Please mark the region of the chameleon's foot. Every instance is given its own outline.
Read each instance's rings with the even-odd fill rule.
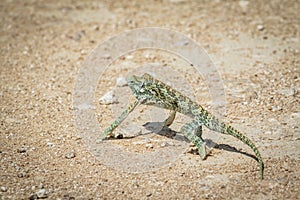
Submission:
[[[205,142],[203,143],[199,146],[198,145],[198,150],[199,154],[203,161],[204,160],[205,160],[208,154],[207,155],[206,148],[206,143]]]
[[[102,138],[98,138],[96,141],[97,144],[101,143],[103,140]]]
[[[119,134],[115,135],[109,135],[108,138],[121,139],[123,139],[124,135],[123,137],[123,134]],[[103,141],[106,137],[102,138],[103,137],[99,137],[96,141],[96,143],[99,143]]]

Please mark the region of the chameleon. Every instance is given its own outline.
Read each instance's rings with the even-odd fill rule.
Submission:
[[[187,123],[181,127],[180,132],[191,142],[197,147],[199,154],[203,160],[208,156],[207,151],[206,144],[202,137],[202,125],[206,126],[209,129],[224,134],[231,135],[250,147],[254,151],[260,170],[260,178],[263,179],[264,165],[260,152],[253,142],[244,134],[227,124],[223,122],[203,108],[203,107],[169,86],[146,73],[139,77],[134,75],[128,78],[127,82],[135,97],[134,102],[130,104],[112,124],[101,134],[97,140],[99,142],[106,138],[109,134],[110,137],[116,137],[113,132],[137,106],[142,104],[146,105],[150,105],[166,109],[171,111],[169,117],[162,123],[164,127],[168,127],[173,123],[177,111],[192,118],[192,121]]]

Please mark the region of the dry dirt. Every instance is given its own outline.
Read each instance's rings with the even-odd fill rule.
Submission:
[[[64,1],[2,0],[0,4],[1,25],[0,40],[1,59],[0,80],[0,199],[34,199],[38,197],[52,199],[300,199],[300,169],[300,99],[300,20],[299,16],[300,2],[296,0],[254,1],[190,1],[182,0],[148,1],[84,1],[68,0]],[[230,151],[234,148],[253,155],[253,152],[243,144],[230,136],[220,136],[215,142],[229,148],[222,149],[213,149],[211,155],[203,162],[198,155],[187,152],[178,155],[178,159],[169,164],[156,170],[140,173],[125,172],[109,166],[103,161],[98,159],[88,150],[87,145],[77,134],[72,103],[76,78],[81,66],[92,50],[111,36],[120,34],[127,30],[145,27],[163,27],[181,32],[202,44],[214,62],[223,80],[226,97],[226,116],[225,120],[244,132],[256,143],[263,156],[265,164],[265,180],[260,180],[256,161],[247,155]],[[123,72],[130,72],[123,63],[144,64],[148,62],[162,62],[162,66],[173,65],[172,56],[164,60],[146,53],[140,52],[114,62],[123,66],[121,72],[117,67],[106,70],[108,81],[105,87],[98,88],[95,96],[99,125],[103,129],[111,123],[115,117],[112,113],[113,109],[120,109],[120,104],[101,106],[97,104],[97,99],[112,87]],[[210,99],[201,93],[201,80],[194,76],[188,76],[187,80],[195,92],[196,99],[206,108],[210,108]],[[130,148],[140,153],[144,151],[153,151],[161,147],[141,144]],[[138,119],[139,115],[147,112],[147,107],[143,107],[132,115]],[[157,140],[163,140],[164,136],[150,135]],[[121,145],[129,140],[111,141]],[[178,120],[171,128],[177,131]],[[210,134],[205,134],[205,138],[210,138]],[[140,124],[147,122],[140,119]]]

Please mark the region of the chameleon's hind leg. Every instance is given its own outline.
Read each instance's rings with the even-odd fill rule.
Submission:
[[[195,132],[194,132],[196,136],[200,138],[202,140],[203,140],[202,137],[202,125],[198,126],[195,130]]]
[[[190,141],[194,144],[195,144],[198,149],[199,154],[200,156],[203,160],[205,159],[207,155],[206,150],[206,145],[201,135],[202,135],[202,126],[197,120],[193,120],[193,121],[184,125],[181,129],[181,131],[188,139]],[[195,134],[192,133],[195,131]]]
[[[163,127],[168,127],[172,124],[174,120],[176,115],[176,111],[171,111],[170,115],[163,123]]]
[[[129,114],[130,113],[134,110],[136,106],[142,103],[142,100],[136,100],[136,101],[129,105],[126,110],[124,110],[122,114],[106,129],[98,138],[96,142],[99,142],[103,140],[107,135],[111,135],[112,137],[116,137],[113,134],[114,129],[118,127],[122,121],[124,121]]]
[[[194,134],[195,132],[195,135],[199,137],[203,142],[204,143],[202,148],[205,148],[206,155],[203,157],[201,158],[204,159],[205,159],[207,155],[211,152],[212,149],[207,146],[205,141],[203,140],[202,135],[202,125],[201,125],[196,128]]]

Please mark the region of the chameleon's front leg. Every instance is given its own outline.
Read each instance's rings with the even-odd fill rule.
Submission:
[[[130,113],[134,110],[137,105],[141,104],[142,101],[140,100],[135,100],[135,102],[129,105],[126,110],[124,110],[122,114],[106,129],[98,138],[96,142],[100,142],[101,141],[108,135],[113,135],[112,133],[116,127],[117,128],[120,125],[122,121],[124,121],[129,114]]]
[[[200,157],[204,160],[207,156],[206,148],[206,144],[202,138],[202,124],[199,124],[199,120],[193,120],[193,121],[184,125],[181,129],[181,131],[188,139],[190,141],[197,146]],[[195,132],[195,134],[192,133]]]

